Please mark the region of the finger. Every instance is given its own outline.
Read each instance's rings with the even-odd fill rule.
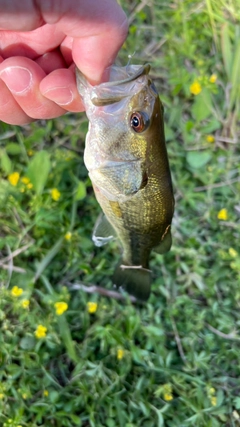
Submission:
[[[45,76],[45,74],[38,64],[28,58],[17,57],[7,59],[0,64],[0,79],[2,79],[11,93],[17,103],[26,114],[28,116],[35,119],[47,119],[60,116],[64,113],[64,110],[58,105],[43,96],[39,90],[39,85],[41,81]]]
[[[35,5],[34,1],[22,0],[20,2],[17,0],[12,0],[11,2],[7,1],[0,1],[0,28],[3,29],[18,31],[28,31],[38,27],[43,24],[43,18],[38,9]],[[15,18],[17,15],[17,21]]]
[[[113,63],[122,44],[127,36],[128,26],[126,15],[115,0],[107,0],[99,2],[95,0],[83,0],[77,3],[72,0],[60,3],[64,11],[57,22],[58,28],[62,30],[66,36],[73,37],[72,55],[74,61],[78,67],[92,83],[98,83],[104,79],[104,72],[107,67]],[[52,23],[56,23],[56,14],[59,6],[57,2],[51,4],[54,8],[49,8],[49,2],[45,1],[38,2],[45,22]]]
[[[71,37],[66,36],[62,42],[60,46],[60,49],[63,57],[67,65],[70,66],[73,62],[72,54],[73,38]]]
[[[11,93],[9,91],[4,82],[0,80],[0,120],[6,123],[14,125],[23,125],[31,122],[32,120],[21,108],[15,100]]]
[[[60,51],[56,49],[56,50],[49,52],[48,52],[41,56],[37,59],[35,61],[44,71],[46,74],[50,74],[53,71],[57,69],[64,68],[66,67],[66,64]]]
[[[52,51],[60,45],[64,39],[65,36],[63,32],[54,25],[46,24],[32,31],[27,31],[23,32],[19,31],[1,31],[1,54],[5,59],[12,56],[22,56],[27,57],[31,59],[35,59],[44,54],[48,52]],[[18,17],[17,16],[13,17],[13,22],[18,22]],[[0,16],[0,23],[1,21],[1,14]]]
[[[16,30],[15,23],[17,19],[12,19],[13,16],[18,18],[17,29],[24,31],[36,28],[41,24],[46,23],[51,24],[51,28],[61,32],[65,35],[74,38],[73,49],[73,58],[77,65],[80,69],[92,83],[99,83],[104,77],[104,70],[113,63],[119,49],[123,43],[127,35],[128,26],[126,15],[115,0],[106,0],[102,1],[90,0],[82,0],[77,2],[73,0],[64,1],[60,0],[51,1],[45,0],[13,0],[10,2],[0,0],[0,28]],[[49,46],[56,39],[53,33],[49,42]],[[39,40],[38,36],[35,45]]]
[[[53,101],[67,111],[76,112],[84,111],[84,107],[81,101],[76,85],[76,79],[75,74],[73,69],[60,69],[54,71],[48,75],[41,81],[39,89],[44,96],[45,97]]]

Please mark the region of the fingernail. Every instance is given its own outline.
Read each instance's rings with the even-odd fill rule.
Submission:
[[[55,87],[57,88],[52,88],[46,91],[47,92],[42,92],[44,96],[60,105],[66,105],[70,104],[73,100],[74,96],[73,97],[73,92],[67,87]]]
[[[15,66],[11,66],[13,67],[9,67],[5,68],[1,73],[0,71],[0,77],[4,82],[8,88],[11,92],[18,95],[22,94],[30,88],[32,80],[32,75],[29,70],[23,67]]]

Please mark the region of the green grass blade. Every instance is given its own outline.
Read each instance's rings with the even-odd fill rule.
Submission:
[[[71,335],[71,334],[68,323],[65,316],[61,315],[62,316],[58,316],[58,320],[59,332],[63,341],[64,344],[67,351],[67,353],[70,359],[77,363],[79,361],[76,353],[74,340],[73,342]]]
[[[231,80],[233,55],[232,52],[232,44],[230,38],[229,30],[229,26],[227,22],[222,26],[221,35],[221,45],[223,60],[226,73],[229,81]]]
[[[218,38],[217,34],[216,25],[214,17],[214,14],[212,6],[211,0],[206,0],[207,9],[211,25],[213,37],[216,47],[217,49],[219,44],[218,42]]]
[[[232,86],[230,100],[230,108],[232,108],[240,95],[240,40],[239,40],[233,55],[233,63],[231,73],[231,82]]]
[[[34,277],[34,282],[39,278],[49,264],[59,251],[62,245],[63,239],[63,237],[61,237],[49,251],[47,254],[38,265],[36,273]]]
[[[28,167],[27,174],[31,181],[37,194],[41,194],[44,188],[47,181],[48,177],[51,167],[50,157],[49,153],[45,150],[44,150],[37,152],[34,157],[30,160]]]

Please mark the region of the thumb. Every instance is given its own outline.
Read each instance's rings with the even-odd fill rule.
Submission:
[[[103,0],[99,1],[93,0],[80,0],[82,1],[69,0],[65,2],[58,0],[52,1],[53,7],[49,11],[49,2],[45,0],[39,0],[38,3],[43,18],[46,23],[53,24],[67,36],[73,38],[72,49],[72,53],[73,59],[77,66],[88,79],[93,83],[98,83],[104,79],[104,70],[113,63],[120,48],[126,39],[128,30],[128,22],[125,13],[115,0]]]

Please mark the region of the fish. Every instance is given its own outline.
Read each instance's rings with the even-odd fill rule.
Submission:
[[[97,220],[93,232],[92,238],[95,245],[100,247],[112,240],[117,238],[122,248],[122,257],[113,274],[113,285],[125,291],[134,296],[139,300],[145,301],[150,297],[152,280],[149,265],[150,252],[154,250],[162,254],[170,250],[172,242],[171,231],[171,224],[174,211],[174,199],[172,183],[164,133],[163,108],[158,92],[150,75],[150,65],[129,65],[121,67],[114,65],[110,68],[109,81],[94,86],[90,84],[82,73],[77,69],[76,74],[78,91],[82,99],[89,122],[89,126],[85,141],[84,162],[88,170],[97,201],[103,210]]]

